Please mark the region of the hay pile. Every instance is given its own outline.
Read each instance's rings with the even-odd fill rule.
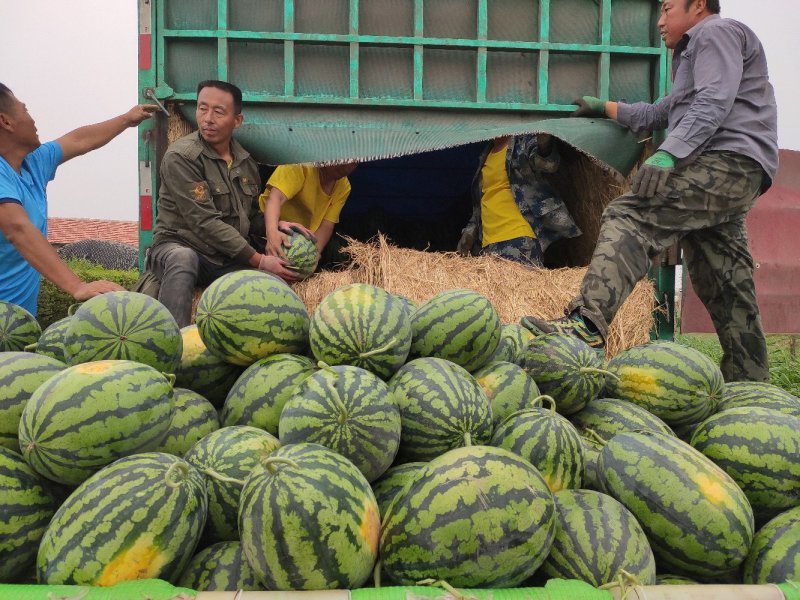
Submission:
[[[437,293],[448,289],[461,288],[473,289],[484,295],[493,303],[503,323],[514,323],[527,314],[550,319],[562,316],[564,307],[578,292],[586,268],[558,269],[533,269],[496,257],[462,257],[454,253],[423,252],[391,246],[382,234],[368,244],[347,238],[348,244],[343,250],[352,257],[348,269],[336,272],[323,272],[293,286],[311,314],[326,294],[341,286],[353,283],[368,283],[407,297],[417,303],[422,303]],[[647,342],[652,328],[655,297],[653,285],[648,281],[641,281],[623,305],[611,327],[606,353],[611,356],[628,347]]]

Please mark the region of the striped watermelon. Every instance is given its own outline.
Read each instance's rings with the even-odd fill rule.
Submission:
[[[446,581],[455,587],[510,587],[520,584],[533,574],[547,556],[555,533],[555,506],[551,492],[537,470],[525,460],[506,450],[481,446],[454,449],[431,461],[397,500],[383,520],[380,548],[383,568],[392,581],[401,585],[410,585],[427,578]]]
[[[9,351],[0,353],[0,447],[4,447],[16,452],[20,451],[18,436],[20,419],[25,405],[30,397],[39,386],[66,367],[64,363],[43,355],[24,352]]]
[[[613,582],[624,572],[634,576],[641,585],[654,585],[656,577],[656,566],[652,550],[643,530],[630,511],[615,499],[600,492],[585,490],[563,490],[553,494],[557,510],[557,523],[555,537],[550,553],[540,569],[548,578],[575,579],[583,581],[597,587]]]
[[[449,361],[438,358],[429,357],[412,360],[402,367],[388,383],[400,410],[401,420],[401,438],[398,462],[427,461],[451,449],[468,444],[484,444],[490,441],[493,427],[491,407],[484,393],[473,377],[461,367]]]
[[[237,525],[237,513],[242,483],[254,469],[260,468],[263,460],[279,447],[279,441],[271,434],[253,427],[240,426],[222,428],[207,435],[196,443],[185,455],[185,460],[205,475],[208,498],[208,522],[206,527],[205,536],[210,542],[238,540],[239,535]]]
[[[481,387],[490,403],[492,415],[495,423],[499,423],[512,413],[530,407],[533,400],[541,395],[535,383],[522,368],[515,364],[508,362],[498,361],[489,364],[474,372],[473,376]]]
[[[183,349],[181,357],[175,371],[176,379],[176,387],[188,389],[196,392],[208,400],[216,408],[221,408],[228,393],[243,371],[242,367],[228,363],[208,350],[200,337],[197,325],[190,325],[180,329],[183,345]]]
[[[411,348],[411,320],[402,301],[397,297],[378,287],[357,283],[338,288],[324,297],[312,316],[309,334],[311,349],[318,360],[330,365],[348,364],[366,369],[386,380],[404,364]]]
[[[576,336],[556,333],[535,337],[527,346],[524,355],[523,368],[536,383],[541,393],[555,398],[557,411],[564,415],[570,415],[579,411],[591,400],[597,397],[602,388],[606,373],[603,369],[603,360],[597,352]]]
[[[412,322],[412,330],[413,336],[410,355],[416,357],[435,357],[451,361],[469,371],[474,371],[486,364],[492,357],[500,340],[502,327],[498,314],[488,299],[475,291],[463,289],[456,289],[437,293],[414,312]]]
[[[611,439],[614,435],[627,431],[639,431],[643,430],[660,432],[669,435],[674,435],[673,431],[660,419],[639,406],[627,401],[610,398],[599,398],[590,401],[581,411],[570,416],[570,421],[580,431],[592,430],[596,434],[604,441]]]
[[[763,408],[743,407],[723,411],[711,416],[698,426],[691,439],[691,445],[727,472],[746,494],[752,507],[757,523],[763,523],[788,509],[800,505],[800,418]]]
[[[626,433],[617,434],[605,445],[599,456],[598,473],[602,490],[617,499],[634,514],[646,533],[660,568],[703,581],[712,580],[736,571],[744,559],[752,541],[754,525],[752,510],[744,493],[727,474],[699,452],[672,436],[656,432]]]
[[[253,591],[262,589],[256,579],[255,574],[245,559],[241,545],[238,541],[227,541],[214,544],[201,550],[194,556],[186,567],[178,580],[178,586],[198,591],[225,591],[238,590]]]
[[[315,444],[295,444],[278,448],[265,463],[266,469],[253,472],[242,489],[239,511],[239,527],[245,556],[261,582],[270,590],[348,589],[362,586],[371,575],[377,556],[380,521],[377,505],[368,483],[362,474],[350,461],[331,450]]]
[[[39,324],[31,314],[20,306],[0,300],[0,352],[9,351],[21,351],[30,345],[36,343],[42,332]]]
[[[315,242],[301,234],[293,230],[289,237],[289,247],[284,246],[283,250],[286,257],[298,275],[300,280],[306,279],[313,274],[317,266],[320,256]]]
[[[398,294],[393,294],[403,305],[410,318],[418,307],[416,303],[412,300],[404,295]]]
[[[49,483],[33,471],[17,453],[0,446],[0,583],[18,581],[33,566],[40,541],[57,507],[57,501],[49,489]]]
[[[575,489],[581,487],[584,468],[583,445],[577,431],[571,423],[556,412],[554,399],[543,395],[543,400],[550,404],[550,409],[531,407],[517,412],[509,416],[496,427],[490,445],[508,450],[530,462],[542,475],[551,491],[556,492],[563,489]]]
[[[717,413],[728,409],[748,406],[771,409],[800,418],[800,398],[777,386],[766,382],[731,382],[724,385],[722,397],[717,408]]]
[[[523,366],[524,353],[529,342],[535,338],[534,334],[529,330],[516,323],[502,325],[500,341],[491,360],[494,361],[504,361]]]
[[[586,489],[600,491],[600,485],[597,470],[597,465],[600,452],[605,444],[600,442],[584,433],[581,437],[581,441],[583,446],[584,466],[582,481],[582,487]]]
[[[687,425],[701,421],[715,412],[723,391],[724,382],[719,367],[709,358],[697,350],[672,342],[658,341],[624,350],[612,358],[608,365],[608,370],[615,374],[616,378],[608,378],[605,390],[608,396],[633,402],[659,417],[670,426]]]
[[[277,354],[258,361],[246,369],[229,391],[220,415],[224,426],[239,425],[247,425],[263,429],[276,437],[279,433],[279,419],[284,406],[298,385],[315,371],[314,363],[308,357],[291,354]]]
[[[108,586],[127,580],[157,578],[174,581],[190,559],[199,540],[206,516],[206,498],[202,475],[184,461],[172,455],[153,452],[125,457],[104,468],[81,484],[58,510],[50,523],[40,545],[37,558],[37,577],[39,582],[50,585],[62,584]]]
[[[767,583],[780,584],[790,581],[800,581],[800,506],[782,513],[770,521],[756,533],[751,547],[743,566],[743,579],[745,584],[763,584]]]
[[[428,463],[420,462],[410,462],[391,467],[379,479],[372,483],[372,489],[378,505],[380,515],[387,515],[390,506],[393,502],[403,490],[421,471],[421,469]]]
[[[65,369],[51,377],[33,393],[22,412],[19,431],[19,443],[25,460],[40,474],[54,481],[69,485],[77,485],[102,467],[124,456],[152,449],[159,445],[167,433],[174,409],[173,391],[168,378],[149,366],[132,361],[108,360],[81,364]]]
[[[377,376],[362,368],[351,366],[327,366],[308,377],[297,386],[292,396],[284,406],[279,423],[280,441],[282,445],[306,442],[323,445],[349,459],[364,475],[368,481],[373,481],[382,475],[392,463],[398,451],[401,432],[400,412],[386,384]]]
[[[66,362],[65,345],[66,332],[70,324],[71,316],[68,316],[54,322],[44,330],[35,345],[35,352],[53,358],[62,362]]]
[[[102,294],[83,303],[71,317],[65,336],[65,352],[67,363],[73,365],[98,360],[130,360],[146,364],[164,373],[173,373],[180,359],[182,348],[182,340],[177,322],[165,306],[150,296],[134,292],[121,291]]]
[[[172,454],[182,457],[196,442],[208,434],[220,428],[219,417],[216,410],[210,402],[194,391],[176,387],[173,391],[174,405],[174,412],[165,438],[154,450]]]
[[[221,276],[205,289],[197,306],[196,322],[203,342],[212,353],[233,364],[248,366],[260,359],[278,353],[305,353],[308,343],[309,317],[303,302],[291,288],[281,280],[266,273],[254,270],[241,270]]]
[[[663,575],[659,574],[656,578],[656,585],[696,585],[697,582],[689,578],[681,576],[668,574]]]

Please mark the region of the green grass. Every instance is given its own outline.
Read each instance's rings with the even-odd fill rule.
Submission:
[[[770,381],[800,398],[800,338],[796,336],[772,335],[767,337],[767,341],[770,371]],[[676,341],[687,346],[697,349],[719,364],[722,353],[716,334],[687,334],[676,336]]]

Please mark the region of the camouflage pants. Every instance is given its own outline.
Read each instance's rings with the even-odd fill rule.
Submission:
[[[603,215],[598,241],[579,295],[568,307],[568,313],[577,310],[594,323],[605,338],[612,319],[637,282],[646,275],[655,257],[676,242],[680,242],[693,287],[710,314],[723,350],[722,371],[726,381],[745,380],[765,381],[769,378],[765,338],[758,309],[753,278],[753,260],[749,251],[745,218],[759,196],[763,173],[757,162],[735,152],[705,152],[689,165],[675,170],[668,179],[665,191],[650,198],[642,198],[630,193],[617,198],[609,204]]]
[[[486,255],[489,254],[496,255],[506,259],[530,266],[542,267],[542,253],[539,241],[536,238],[524,236],[515,238],[501,242],[489,244],[482,249],[482,254]]]

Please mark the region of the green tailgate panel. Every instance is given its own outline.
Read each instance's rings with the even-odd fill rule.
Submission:
[[[633,137],[614,124],[584,122],[581,128],[559,120],[572,110],[571,100],[585,94],[630,101],[653,101],[666,92],[666,56],[655,28],[659,5],[652,0],[164,0],[152,3],[153,42],[156,59],[145,87],[152,87],[160,100],[177,103],[186,119],[193,120],[196,83],[206,78],[231,81],[243,89],[245,121],[240,138],[257,159],[266,163],[327,162],[395,156],[465,144],[509,133],[549,131],[623,174],[629,170],[642,148]]]

